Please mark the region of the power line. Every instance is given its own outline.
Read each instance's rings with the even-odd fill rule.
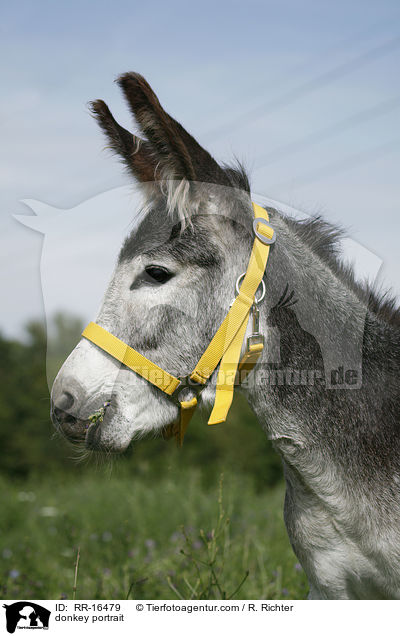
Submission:
[[[370,108],[364,109],[346,118],[334,123],[327,127],[312,133],[296,141],[290,142],[270,151],[261,157],[261,164],[257,162],[256,171],[268,165],[270,165],[307,147],[312,146],[330,137],[332,137],[356,126],[388,113],[394,110],[400,106],[400,96],[388,99]]]
[[[316,57],[319,61],[326,58],[330,53],[347,48],[349,44],[357,43],[359,45],[367,39],[371,34],[377,36],[378,31],[387,26],[392,27],[396,22],[400,16],[398,12],[391,15],[390,17],[377,22],[375,21],[363,29],[355,31],[336,41],[320,51],[314,52],[313,55],[308,55],[306,59],[296,64],[291,65],[287,70],[271,80],[275,91],[284,85],[287,85],[288,77],[292,78],[296,77],[304,71],[310,71],[310,66],[314,61]],[[246,96],[248,99],[249,93],[247,90],[245,92],[241,91],[238,97]],[[262,99],[264,95],[260,93],[255,99]],[[253,103],[255,98],[254,93],[251,93]],[[230,105],[232,100],[229,100],[226,104],[226,106]],[[239,101],[234,97],[236,106]]]
[[[326,165],[316,172],[312,172],[301,176],[299,179],[295,178],[269,186],[268,190],[276,189],[291,186],[295,183],[296,187],[300,187],[320,180],[338,173],[347,171],[348,169],[352,169],[376,160],[400,148],[400,138],[380,145],[365,151],[361,151]]]
[[[305,95],[311,93],[356,70],[386,55],[400,46],[400,36],[396,36],[383,44],[375,47],[347,62],[341,64],[328,71],[321,74],[288,91],[284,94],[273,98],[267,102],[252,109],[230,121],[230,122],[206,133],[205,138],[211,138],[214,140],[222,137],[234,128],[238,128],[250,122],[252,123],[259,118],[280,108],[291,104]]]

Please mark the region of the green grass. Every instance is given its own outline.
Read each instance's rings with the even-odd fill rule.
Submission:
[[[121,466],[111,476],[91,471],[76,477],[53,476],[45,482],[32,479],[28,482],[14,483],[4,480],[0,481],[3,494],[0,516],[1,528],[0,563],[1,597],[17,599],[46,599],[73,598],[74,573],[78,547],[80,551],[76,599],[171,599],[184,598],[303,599],[307,593],[306,580],[291,549],[283,523],[282,512],[284,491],[282,486],[261,493],[255,491],[251,480],[240,474],[224,474],[222,496],[218,483],[207,489],[197,470],[173,467],[156,481],[150,471],[133,480]]]

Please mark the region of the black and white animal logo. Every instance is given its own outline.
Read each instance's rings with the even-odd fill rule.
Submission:
[[[48,629],[50,616],[51,612],[47,609],[35,603],[31,602],[20,601],[9,605],[4,604],[3,606],[6,611],[6,626],[8,633],[14,633],[17,628],[21,629]]]

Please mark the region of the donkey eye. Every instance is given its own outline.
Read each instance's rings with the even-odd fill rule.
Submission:
[[[174,275],[164,267],[150,265],[145,268],[145,271],[147,275],[151,280],[162,284],[167,282]]]

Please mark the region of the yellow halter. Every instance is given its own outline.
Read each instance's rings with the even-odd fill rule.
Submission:
[[[237,289],[238,293],[225,318],[190,376],[183,378],[174,377],[94,322],[90,322],[81,335],[171,397],[180,407],[180,417],[167,428],[164,435],[167,439],[174,436],[181,447],[186,430],[197,404],[197,396],[202,390],[219,363],[215,400],[208,424],[217,424],[225,421],[232,402],[235,380],[239,371],[239,381],[243,381],[256,364],[263,350],[263,337],[258,331],[258,310],[255,295],[263,277],[269,254],[271,244],[275,242],[276,236],[269,222],[269,218],[265,209],[253,203],[255,218],[253,222],[255,237],[248,266],[241,285]],[[239,363],[240,354],[252,307],[253,309],[253,333],[248,338],[246,352]]]

